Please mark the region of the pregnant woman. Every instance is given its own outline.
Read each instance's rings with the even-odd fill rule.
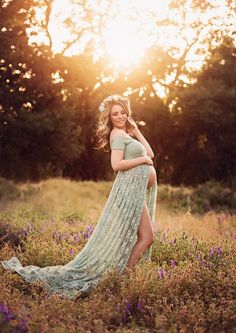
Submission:
[[[123,178],[125,174],[130,175],[127,182],[122,180],[122,188],[126,189],[124,200],[126,200],[125,207],[132,206],[135,204],[136,196],[141,196],[140,199],[143,199],[142,187],[141,182],[131,188],[133,180],[137,178],[139,173],[147,173],[147,189],[152,188],[155,195],[156,173],[154,168],[152,159],[154,154],[149,144],[141,133],[131,116],[130,102],[128,98],[124,98],[118,95],[109,96],[104,100],[100,107],[101,114],[100,119],[100,125],[97,132],[99,139],[100,147],[106,150],[110,147],[111,151],[111,164],[114,171],[123,171],[131,169],[130,172],[124,172],[119,175]],[[153,242],[153,228],[152,223],[154,222],[153,209],[155,207],[150,207],[150,213],[146,202],[141,204],[143,208],[140,221],[137,232],[138,237],[130,255],[126,268],[133,269],[136,263],[147,249],[146,256],[150,257],[151,252],[147,250]],[[136,213],[133,209],[132,212],[140,220],[140,213],[138,209]],[[133,220],[129,217],[125,223],[127,225]],[[147,164],[142,169],[136,167],[144,164]],[[155,203],[152,198],[153,206]],[[133,138],[134,135],[137,139]]]
[[[42,281],[49,293],[55,293],[72,299],[84,292],[88,292],[95,287],[105,272],[110,269],[116,269],[121,273],[134,269],[137,262],[143,256],[148,259],[151,255],[151,245],[153,241],[153,229],[155,217],[156,195],[157,190],[156,175],[152,160],[154,156],[152,149],[138,128],[131,116],[130,102],[127,98],[117,95],[113,95],[106,98],[99,107],[100,117],[97,131],[98,141],[98,148],[111,151],[111,164],[113,169],[117,174],[112,188],[100,218],[91,236],[83,248],[73,260],[64,265],[41,267],[30,265],[23,268],[17,256],[1,262],[4,268],[19,273],[27,282]]]

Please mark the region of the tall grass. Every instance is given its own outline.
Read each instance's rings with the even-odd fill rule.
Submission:
[[[79,298],[75,301],[48,294],[41,283],[27,283],[19,276],[0,267],[1,284],[0,303],[0,332],[124,332],[236,332],[236,300],[235,230],[236,220],[231,199],[231,207],[226,208],[226,204],[215,206],[215,211],[208,208],[204,214],[199,201],[192,210],[196,189],[174,188],[164,185],[159,187],[154,241],[151,261],[141,260],[135,271],[126,275],[118,275],[113,271],[107,272],[97,287],[85,298]],[[90,236],[97,222],[112,186],[112,182],[77,182],[64,179],[52,179],[38,183],[16,184],[0,179],[0,260],[5,260],[15,255],[20,259],[23,265],[36,265],[42,267],[49,265],[66,264],[83,248]],[[230,197],[234,195],[232,189]]]

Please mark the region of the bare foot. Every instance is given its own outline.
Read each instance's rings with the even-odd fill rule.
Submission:
[[[122,274],[125,274],[126,275],[131,273],[134,272],[135,268],[132,269],[126,266]]]

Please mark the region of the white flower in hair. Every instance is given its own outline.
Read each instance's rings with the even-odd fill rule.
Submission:
[[[102,102],[100,106],[99,105],[99,110],[100,112],[104,112],[105,110],[104,104]]]
[[[118,102],[116,101],[128,102],[129,100],[128,98],[118,95],[111,95],[109,96],[103,100],[104,101],[100,104],[99,109],[100,112],[104,112],[106,107],[109,103],[110,102],[114,101]]]

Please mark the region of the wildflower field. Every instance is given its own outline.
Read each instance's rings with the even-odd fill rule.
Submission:
[[[134,272],[120,276],[113,272],[108,272],[94,290],[86,297],[74,301],[55,295],[49,295],[40,283],[27,283],[19,275],[5,270],[0,266],[0,333],[29,332],[51,333],[82,332],[197,332],[236,332],[236,262],[235,258],[236,222],[235,208],[236,204],[236,194],[233,190],[214,183],[208,183],[195,189],[183,188],[173,188],[167,185],[159,186],[156,216],[155,239],[152,249],[152,261],[141,260]],[[112,182],[79,182],[62,179],[52,179],[35,184],[31,183],[18,184],[0,178],[0,260],[6,260],[16,255],[24,266],[31,265],[43,266],[66,264],[82,249],[92,233],[97,222],[112,186]]]

